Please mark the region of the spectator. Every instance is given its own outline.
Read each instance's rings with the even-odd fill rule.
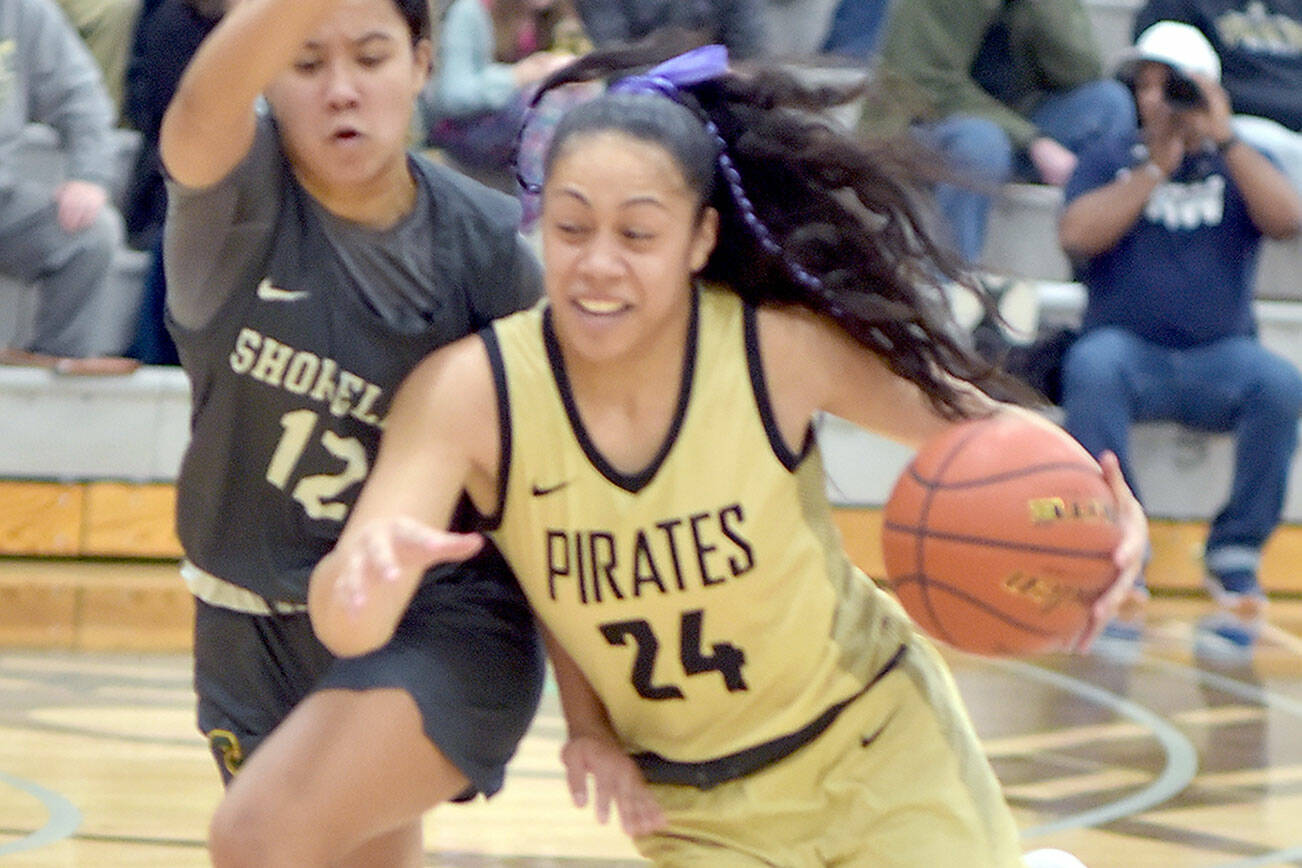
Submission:
[[[1210,41],[1222,66],[1222,85],[1229,95],[1236,134],[1275,157],[1298,190],[1302,190],[1302,5],[1296,0],[1150,0],[1135,14],[1136,35],[1159,20],[1174,20],[1194,26]]]
[[[126,188],[123,209],[129,246],[150,252],[150,264],[145,276],[137,331],[126,355],[150,365],[179,365],[176,347],[164,325],[166,279],[162,259],[162,229],[168,203],[159,150],[158,138],[164,112],[192,55],[220,18],[225,8],[225,0],[144,0],[128,70],[125,109],[129,120],[141,134],[141,145]]]
[[[937,189],[937,204],[949,222],[957,251],[971,262],[980,261],[992,193],[997,187],[1013,178],[1062,185],[1075,167],[1076,153],[1089,142],[1134,129],[1133,101],[1117,81],[1101,78],[1101,64],[1090,22],[1080,0],[978,0],[957,5],[944,0],[894,0],[885,12],[876,9],[882,32],[871,43],[880,45],[881,73],[901,86],[900,109],[893,120],[911,122],[919,138],[947,156],[954,170],[971,179],[971,185],[943,183]],[[869,112],[869,125],[889,125],[891,120]]]
[[[1274,163],[1234,135],[1227,93],[1218,83],[1219,65],[1212,47],[1196,29],[1176,22],[1159,22],[1142,34],[1121,73],[1131,80],[1141,125],[1137,135],[1104,142],[1084,153],[1067,189],[1059,236],[1064,248],[1079,264],[1088,295],[1082,335],[1066,353],[1062,380],[1065,427],[1093,453],[1116,452],[1133,490],[1135,481],[1127,434],[1134,421],[1165,420],[1202,430],[1236,434],[1235,472],[1228,500],[1211,524],[1204,555],[1209,588],[1221,607],[1203,626],[1240,645],[1253,642],[1266,602],[1257,577],[1262,547],[1279,522],[1302,408],[1302,378],[1292,365],[1265,349],[1257,340],[1252,305],[1254,271],[1261,237],[1289,238],[1302,227],[1302,202]],[[1196,104],[1182,107],[1169,96],[1178,92],[1172,81],[1193,81]],[[1133,619],[1145,595],[1140,591],[1130,606]]]
[[[27,349],[4,349],[0,362],[43,365],[81,373],[114,373],[130,370],[135,364],[114,356],[124,350],[134,326],[138,299],[134,293],[124,293],[108,279],[113,254],[123,237],[120,218],[109,202],[109,188],[114,169],[113,112],[93,59],[52,0],[0,0],[0,205],[0,271],[21,281],[38,281],[40,298],[33,336]],[[56,186],[20,176],[13,166],[24,126],[32,122],[48,123],[59,134],[67,159],[66,179]]]
[[[427,87],[424,95],[431,123],[428,144],[442,149],[470,174],[501,187],[514,187],[509,171],[516,140],[534,84],[574,59],[575,31],[580,29],[565,0],[452,0],[442,20],[439,55],[440,70]]]
[[[601,47],[616,43],[638,41],[661,29],[675,28],[694,32],[702,42],[711,42],[726,45],[732,59],[745,59],[761,54],[765,49],[764,14],[760,0],[574,0],[585,30],[595,45]]]
[[[163,115],[184,69],[200,43],[220,18],[224,9],[224,0],[146,0],[135,36],[127,77],[125,111],[127,119],[141,134],[141,145],[125,192],[123,210],[129,245],[138,250],[151,250],[160,233],[166,209],[166,194],[158,151],[158,137]]]
[[[102,71],[105,86],[115,111],[122,109],[128,62],[131,55],[133,37],[141,11],[141,0],[57,0]]]

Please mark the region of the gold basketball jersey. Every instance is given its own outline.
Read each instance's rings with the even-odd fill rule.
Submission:
[[[696,293],[677,415],[658,457],[639,475],[623,475],[605,461],[584,433],[545,308],[528,311],[495,323],[487,339],[497,378],[503,425],[502,499],[493,536],[513,566],[535,611],[587,675],[630,750],[672,764],[701,764],[773,745],[799,747],[804,733],[862,691],[897,653],[909,630],[903,611],[847,560],[831,518],[820,455],[811,436],[801,454],[793,454],[777,435],[759,362],[754,311],[725,289],[703,288]]]

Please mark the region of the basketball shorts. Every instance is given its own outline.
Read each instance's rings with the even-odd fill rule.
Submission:
[[[308,692],[320,689],[400,688],[415,698],[429,739],[473,784],[461,798],[494,794],[502,785],[505,766],[531,722],[540,699],[545,671],[545,658],[529,607],[509,571],[495,551],[423,582],[388,645],[357,658],[334,658],[314,635],[308,614],[256,615],[196,602],[194,660],[199,728],[207,737],[224,779],[228,782],[241,763]]]
[[[926,640],[915,636],[899,664],[844,710],[826,731],[785,758],[757,772],[704,790],[682,785],[652,785],[668,819],[667,829],[635,840],[639,852],[660,866],[820,868],[830,864],[868,868],[1022,868],[1017,828],[944,663]]]

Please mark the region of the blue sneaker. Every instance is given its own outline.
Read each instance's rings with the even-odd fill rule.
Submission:
[[[1139,584],[1129,590],[1119,606],[1116,616],[1106,624],[1100,634],[1101,638],[1133,643],[1139,642],[1143,637],[1145,622],[1144,613],[1151,595],[1145,585]]]
[[[1217,610],[1199,620],[1197,627],[1199,633],[1218,638],[1238,649],[1252,649],[1256,643],[1265,620],[1267,600],[1253,574],[1219,577],[1208,573],[1204,581],[1217,605]]]
[[[1229,611],[1221,610],[1200,618],[1196,628],[1199,633],[1212,635],[1238,648],[1249,649],[1255,645],[1260,633],[1261,619],[1245,619]]]

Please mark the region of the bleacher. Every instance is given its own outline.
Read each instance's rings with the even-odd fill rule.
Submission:
[[[104,644],[155,647],[142,630],[151,626],[183,642],[190,601],[167,567],[181,553],[172,531],[172,484],[188,436],[189,400],[187,383],[179,369],[147,367],[122,378],[76,378],[38,369],[0,367],[0,584],[0,638],[39,644],[85,644],[85,624],[98,622]],[[1198,548],[1205,523],[1229,489],[1230,438],[1195,435],[1167,425],[1143,425],[1135,432],[1136,465],[1153,523],[1155,560],[1149,581],[1157,590],[1194,588],[1199,582]],[[1055,241],[1059,191],[1034,185],[1009,185],[995,207],[984,265],[991,270],[1041,281],[1041,322],[1047,326],[1073,322],[1084,300]],[[852,555],[871,572],[881,564],[877,544],[880,509],[910,452],[829,418],[820,432],[829,470],[829,489]],[[1302,241],[1267,244],[1259,280],[1259,312],[1264,342],[1302,366]],[[1295,472],[1285,512],[1288,523],[1267,550],[1262,579],[1269,588],[1300,592],[1302,581],[1289,566],[1302,560],[1302,472]],[[1107,58],[1114,59],[1127,43],[1136,0],[1087,0]],[[45,584],[32,578],[48,558],[88,558],[111,567],[112,584],[73,588],[65,578]],[[29,326],[34,303],[33,289],[0,278],[0,345],[15,343]],[[57,174],[61,168],[48,131],[34,128],[23,157],[28,172]],[[123,249],[113,279],[137,285],[145,267],[144,255]],[[95,622],[91,601],[115,594]],[[121,139],[124,173],[131,157],[131,133]]]

